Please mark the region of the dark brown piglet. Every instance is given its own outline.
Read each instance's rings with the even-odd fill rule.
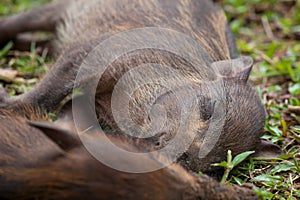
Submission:
[[[207,0],[121,0],[93,0],[87,1],[83,0],[67,1],[62,0],[50,5],[0,20],[0,40],[4,42],[23,32],[41,30],[56,30],[56,37],[52,45],[56,51],[57,59],[52,69],[33,90],[15,98],[2,98],[1,107],[22,111],[24,106],[30,106],[37,110],[42,109],[53,111],[74,88],[81,88],[85,94],[95,98],[97,117],[117,133],[126,135],[131,132],[121,128],[113,112],[117,110],[114,103],[125,99],[118,97],[113,100],[113,95],[119,81],[124,80],[120,93],[152,76],[153,83],[145,84],[141,86],[131,94],[128,104],[120,108],[129,108],[128,120],[144,130],[151,126],[153,122],[162,122],[162,129],[156,130],[150,149],[162,149],[168,146],[176,137],[178,130],[186,136],[174,146],[191,143],[184,147],[178,162],[187,168],[196,172],[210,170],[211,163],[220,162],[226,159],[226,152],[231,149],[234,155],[247,151],[256,149],[260,142],[265,119],[264,109],[252,85],[248,80],[253,64],[252,59],[245,57],[239,57],[235,47],[234,40],[226,22],[226,18],[222,10],[212,2]],[[177,72],[163,72],[166,68],[155,68],[151,72],[148,68],[134,75],[130,75],[123,79],[131,71],[139,68],[145,64],[152,64],[152,66],[168,66]],[[189,117],[182,119],[183,108],[191,108],[187,105],[189,101],[197,101],[198,111],[187,112]],[[106,66],[102,66],[98,59],[112,57],[116,58]],[[113,36],[128,31],[136,31],[140,34],[123,37]],[[129,45],[145,46],[138,48],[114,55]],[[95,60],[88,59],[95,49],[100,50],[99,54],[94,55]],[[149,32],[149,27],[160,28],[158,32]],[[117,39],[107,45],[100,46],[112,38]],[[94,84],[98,85],[96,95],[92,91]],[[83,65],[87,66],[83,74],[79,74]],[[218,128],[217,119],[224,122]],[[169,36],[169,32],[176,33],[174,37]],[[200,51],[194,48],[195,43],[199,46]],[[122,115],[125,111],[119,111],[118,116]],[[101,78],[98,69],[103,70]],[[180,129],[181,125],[186,126],[184,130]],[[194,97],[189,99],[188,94]],[[159,119],[165,117],[166,121]],[[211,127],[217,127],[215,131]],[[175,49],[179,52],[171,51]]]
[[[218,183],[210,178],[189,173],[180,166],[175,164],[157,171],[143,174],[132,174],[118,171],[103,164],[92,156],[84,147],[78,139],[78,135],[70,130],[65,130],[52,123],[46,122],[29,122],[23,117],[14,115],[9,111],[1,111],[0,118],[0,145],[0,198],[3,199],[223,199],[258,199],[251,190],[236,186],[232,187]],[[103,133],[98,133],[92,136],[88,135],[83,136],[94,145],[106,145]],[[129,150],[136,151],[135,147],[129,145],[124,141],[114,138],[109,138],[112,142]],[[120,165],[131,165],[127,159],[117,154],[111,154],[107,152],[111,159],[118,160]],[[156,160],[154,155],[149,154],[148,166],[152,166],[161,165],[162,163]],[[135,163],[142,166],[145,163]]]

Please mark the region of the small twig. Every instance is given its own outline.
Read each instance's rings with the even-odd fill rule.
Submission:
[[[11,83],[19,85],[24,84],[23,82],[19,81],[19,80],[14,78],[10,78],[5,76],[0,75],[0,81],[6,82],[7,83]]]
[[[7,55],[7,56],[22,57],[29,57],[30,56],[30,52],[24,52],[12,50],[8,52]]]
[[[289,105],[288,108],[289,111],[295,113],[295,114],[299,114],[300,116],[300,106],[293,106]]]
[[[254,53],[259,55],[266,61],[271,65],[275,65],[274,61],[261,51],[256,49],[255,48]]]
[[[268,20],[266,16],[263,16],[261,20],[262,20],[262,23],[265,31],[268,38],[272,40],[275,38],[270,25]]]

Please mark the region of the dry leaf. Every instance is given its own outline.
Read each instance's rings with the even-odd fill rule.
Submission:
[[[7,79],[12,79],[16,78],[17,74],[18,76],[18,71],[9,69],[0,69],[0,77],[9,78]]]

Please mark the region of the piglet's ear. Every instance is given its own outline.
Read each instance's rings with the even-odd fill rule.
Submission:
[[[71,149],[75,148],[81,144],[80,140],[79,140],[75,134],[57,127],[52,124],[45,122],[28,122],[29,125],[36,128],[40,130],[49,138],[63,150],[66,151],[73,150]]]
[[[212,63],[212,67],[215,71],[219,77],[231,79],[234,79],[239,80],[245,83],[248,81],[251,71],[253,67],[253,59],[247,56],[243,56],[236,59],[226,60],[216,62]]]

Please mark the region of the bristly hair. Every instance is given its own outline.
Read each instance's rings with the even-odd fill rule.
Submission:
[[[230,44],[227,44],[226,38],[227,26],[226,17],[223,11],[219,7],[208,0],[187,0],[183,1],[179,0],[124,0],[120,1],[116,0],[91,0],[87,4],[85,0],[75,0],[69,7],[66,12],[63,22],[58,30],[58,38],[55,43],[59,52],[66,50],[79,43],[83,44],[96,38],[106,39],[114,34],[132,29],[148,27],[155,27],[171,29],[188,35],[194,38],[200,45],[204,46],[214,60],[222,60],[230,58]]]
[[[11,116],[24,118],[28,120],[35,121],[48,121],[50,120],[46,111],[38,107],[34,107],[30,105],[23,105],[19,107],[18,106],[16,107],[11,108],[9,107],[4,109],[0,109],[0,117],[6,117]]]

